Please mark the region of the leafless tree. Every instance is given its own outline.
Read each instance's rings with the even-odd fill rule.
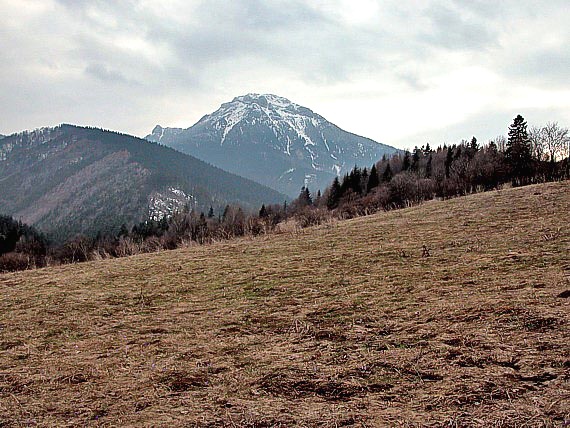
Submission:
[[[544,160],[549,160],[553,162],[563,159],[569,156],[570,148],[570,134],[568,129],[560,127],[557,122],[549,122],[541,128],[531,127],[530,136],[534,153],[537,159]]]

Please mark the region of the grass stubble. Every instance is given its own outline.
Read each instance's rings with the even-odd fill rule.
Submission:
[[[563,182],[473,195],[287,233],[138,256],[0,275],[0,426],[185,426],[189,427],[394,426],[561,427],[570,422],[570,182]]]

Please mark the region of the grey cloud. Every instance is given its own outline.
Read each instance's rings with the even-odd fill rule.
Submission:
[[[399,78],[413,89],[420,91],[424,91],[430,87],[416,74],[411,72],[403,72],[398,75]]]
[[[128,83],[129,81],[125,76],[118,71],[111,68],[103,64],[99,63],[95,63],[88,65],[85,69],[85,73],[106,82],[117,83]]]
[[[379,16],[367,16],[364,23],[343,19],[340,5],[331,0],[328,8],[320,8],[308,0],[242,0],[178,1],[173,16],[160,13],[162,2],[98,0],[55,0],[57,7],[32,18],[23,15],[21,21],[6,22],[0,15],[0,25],[7,29],[5,39],[0,41],[0,82],[0,105],[11,106],[0,110],[0,128],[9,130],[24,127],[26,120],[96,122],[94,115],[101,113],[99,125],[119,128],[141,134],[158,121],[178,120],[187,113],[182,104],[191,99],[220,99],[222,89],[227,92],[258,85],[289,97],[291,88],[314,88],[315,93],[333,92],[379,99],[395,91],[389,85],[418,97],[429,96],[431,85],[456,67],[474,64],[496,75],[500,86],[507,86],[511,80],[538,88],[549,86],[568,89],[567,72],[570,61],[566,47],[570,41],[566,20],[563,25],[556,18],[567,11],[567,0],[538,1],[440,0],[405,2],[394,0],[379,1]],[[520,32],[538,40],[549,31],[560,40],[560,49],[553,45],[512,48],[510,38]],[[17,14],[19,0],[5,0],[6,7]],[[191,112],[207,113],[210,107],[195,104]],[[133,39],[142,44],[135,49],[128,46]],[[53,107],[52,96],[65,100]],[[117,97],[136,114],[117,104]],[[371,82],[369,88],[357,84],[361,81]],[[274,89],[276,80],[282,85]],[[35,122],[27,126],[43,125]]]
[[[570,61],[570,52],[567,50],[557,50],[549,49],[536,52],[529,55],[525,55],[520,58],[514,58],[503,66],[504,71],[508,77],[519,81],[530,82],[538,85],[552,88],[561,87],[567,87],[569,79]]]
[[[461,50],[465,50],[484,49],[497,44],[498,32],[494,27],[484,20],[475,16],[466,16],[459,10],[450,8],[444,5],[436,4],[430,7],[426,12],[426,17],[432,22],[432,30],[423,34],[423,39],[431,45],[437,47],[443,47],[448,49]]]
[[[379,67],[375,53],[377,33],[364,38],[365,31],[355,32],[345,28],[301,2],[271,3],[241,0],[229,3],[220,1],[209,2],[198,8],[188,25],[173,25],[168,22],[160,21],[149,25],[148,37],[172,50],[178,66],[187,68],[197,73],[207,73],[214,67],[266,67],[268,71],[289,74],[305,80],[330,82],[346,79],[353,71],[369,67],[371,63]]]

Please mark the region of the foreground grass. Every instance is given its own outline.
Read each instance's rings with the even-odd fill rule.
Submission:
[[[299,232],[139,256],[0,276],[0,426],[251,426],[561,426],[570,419],[570,182],[566,182],[481,194],[332,224]]]

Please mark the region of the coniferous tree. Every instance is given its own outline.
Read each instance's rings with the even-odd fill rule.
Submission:
[[[299,207],[303,207],[310,206],[313,204],[312,198],[309,190],[308,187],[303,186],[300,193],[298,199],[297,197],[298,205]]]
[[[474,136],[473,136],[470,144],[470,148],[475,152],[477,152],[479,149],[479,145],[476,137]]]
[[[210,219],[214,217],[214,210],[212,206],[210,206],[208,213],[208,218]]]
[[[393,176],[392,170],[389,162],[388,162],[385,170],[382,176],[382,181],[386,183],[388,183],[392,180]]]
[[[311,195],[308,187],[305,188],[305,193],[304,198],[306,201],[308,206],[312,206],[313,204],[312,196]]]
[[[419,150],[416,146],[414,149],[414,151],[412,157],[411,165],[410,166],[410,170],[414,172],[417,172],[419,168],[420,154],[420,148]]]
[[[426,168],[425,172],[426,178],[431,178],[432,174],[432,162],[433,162],[432,158],[432,154],[430,153],[426,164]]]
[[[407,150],[406,149],[404,156],[402,166],[402,170],[405,171],[409,170],[410,168],[410,152]]]
[[[375,188],[379,185],[379,179],[375,164],[371,167],[370,173],[366,187],[366,193],[369,193]]]
[[[266,218],[268,215],[268,213],[265,205],[263,203],[259,212],[259,217],[262,218]]]
[[[369,173],[367,169],[368,168],[364,168],[361,173],[359,187],[360,187],[359,192],[360,194],[365,195],[367,192],[367,185],[369,178]]]
[[[447,150],[445,162],[444,166],[445,168],[445,174],[446,178],[450,178],[450,173],[451,167],[453,160],[453,151],[452,147],[448,147]]]
[[[337,207],[341,196],[341,186],[338,177],[335,177],[331,186],[329,189],[327,200],[326,204],[328,209],[333,209]]]
[[[530,141],[527,130],[527,123],[520,114],[514,119],[513,123],[509,128],[507,145],[505,153],[506,160],[511,170],[512,185],[521,185],[528,184],[532,171],[532,159]]]
[[[454,160],[460,159],[462,154],[462,145],[459,145],[456,149],[454,155]]]

